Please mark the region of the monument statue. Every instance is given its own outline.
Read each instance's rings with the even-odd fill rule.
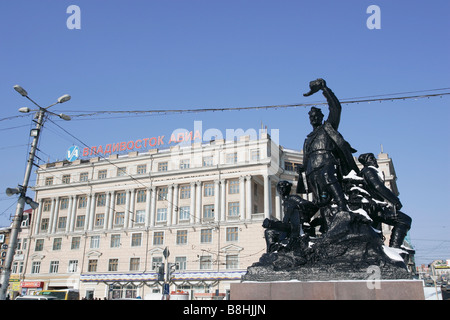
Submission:
[[[372,199],[372,206],[368,211],[370,216],[374,222],[373,227],[380,229],[381,222],[393,226],[389,243],[389,247],[400,248],[403,244],[405,237],[411,226],[412,219],[407,215],[400,211],[402,205],[398,197],[389,189],[384,185],[384,178],[379,170],[377,161],[373,153],[360,154],[358,160],[364,167],[361,171],[360,175],[363,177],[365,189],[368,191]]]
[[[325,208],[330,208],[330,203],[335,204],[337,211],[347,211],[346,202],[341,183],[343,176],[348,174],[352,170],[358,173],[359,170],[353,158],[352,153],[356,152],[338,131],[342,108],[339,101],[323,79],[319,79],[310,82],[310,91],[303,96],[309,96],[321,90],[326,98],[329,106],[329,114],[327,120],[323,122],[324,116],[320,108],[312,107],[309,113],[309,117],[313,130],[305,139],[303,147],[304,156],[303,161],[303,168],[306,176],[305,180],[300,173],[296,193],[312,193],[314,203],[321,208],[321,213],[322,217],[326,223],[324,228],[328,228],[330,212]]]
[[[318,207],[313,203],[303,199],[298,195],[290,195],[292,183],[285,181],[280,181],[277,185],[277,190],[281,196],[283,209],[283,221],[276,221],[266,218],[263,223],[263,227],[266,228],[265,233],[267,252],[273,252],[281,250],[291,250],[292,247],[301,235],[301,231],[309,234],[313,229],[308,223],[313,215],[317,212]]]
[[[338,131],[342,108],[339,101],[323,79],[318,79],[310,82],[310,91],[303,96],[309,96],[321,90],[327,101],[329,108],[328,120],[323,121],[324,116],[320,109],[313,106],[308,114],[313,130],[305,139],[303,147],[304,156],[303,165],[299,167],[299,176],[295,194],[291,194],[292,183],[285,181],[278,182],[277,189],[282,198],[283,221],[265,219],[263,223],[267,249],[258,262],[249,267],[242,279],[253,281],[292,280],[336,280],[367,279],[373,266],[380,268],[382,279],[411,279],[411,274],[406,267],[405,260],[409,253],[401,247],[407,232],[411,225],[411,218],[400,210],[402,206],[397,196],[384,186],[384,182],[380,175],[376,159],[372,153],[360,154],[359,161],[363,166],[363,170],[359,169],[353,157],[355,151]],[[393,226],[389,247],[384,245],[380,228],[381,222]],[[305,200],[298,194],[312,194],[312,201]],[[316,234],[316,229],[320,224],[319,235]]]

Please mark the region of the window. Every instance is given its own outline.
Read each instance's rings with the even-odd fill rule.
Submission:
[[[203,157],[203,166],[206,167],[213,166],[213,156],[205,156],[207,157]]]
[[[76,273],[78,268],[78,260],[69,260],[68,268],[68,272],[71,273]]]
[[[164,232],[154,232],[153,241],[153,245],[160,245],[164,244]]]
[[[136,202],[139,203],[145,203],[146,201],[146,190],[138,190],[137,193],[136,198]]]
[[[209,220],[214,219],[214,205],[204,205],[203,208],[203,219],[205,220]]]
[[[291,162],[286,162],[285,160],[285,170],[288,171],[294,171],[293,163]]]
[[[118,259],[109,259],[108,267],[108,271],[113,271],[111,272],[118,271]]]
[[[238,269],[238,255],[232,254],[226,256],[226,269]]]
[[[159,208],[158,207],[157,212],[156,222],[163,222],[167,221],[167,208]]]
[[[99,248],[100,240],[100,236],[91,236],[90,243],[90,248],[93,249]]]
[[[207,270],[212,268],[212,257],[210,256],[201,256],[200,259],[200,270]]]
[[[176,265],[178,266],[178,270],[186,270],[186,264],[187,260],[186,257],[176,257],[175,260]]]
[[[238,240],[238,227],[230,227],[226,229],[226,241],[233,242],[239,241]]]
[[[80,180],[78,181],[83,182],[84,182],[88,181],[88,172],[82,172],[84,173],[80,173]]]
[[[80,249],[80,245],[81,239],[80,237],[73,237],[71,243],[71,249]]]
[[[41,223],[40,230],[42,231],[46,231],[48,230],[49,218],[42,218]]]
[[[68,198],[63,198],[61,199],[60,200],[60,209],[63,210],[68,208],[69,200]]]
[[[65,184],[70,184],[70,178],[71,178],[70,174],[66,175],[63,175],[62,178],[62,183]]]
[[[22,273],[23,269],[23,262],[21,262],[21,266],[19,268],[18,262],[16,261],[14,261],[11,268],[11,273],[13,274]],[[20,272],[19,270],[20,269]]]
[[[180,189],[180,199],[189,199],[190,197],[190,190],[191,190],[190,186],[181,186]]]
[[[254,161],[259,161],[260,159],[260,153],[259,149],[255,149],[257,150],[251,150],[250,157],[251,160]]]
[[[140,263],[140,258],[130,258],[130,262],[129,271],[139,271]]]
[[[54,238],[53,242],[53,246],[52,249],[55,250],[61,250],[62,242],[62,238]]]
[[[118,205],[122,205],[126,203],[126,193],[124,192],[118,192],[116,198],[116,204]]]
[[[183,244],[187,244],[187,230],[179,230],[177,231],[176,244],[180,245]]]
[[[179,221],[185,221],[189,220],[190,216],[190,206],[184,206],[179,208]]]
[[[112,234],[111,237],[110,247],[112,248],[116,248],[120,247],[120,243],[121,235],[119,234]]]
[[[104,223],[104,219],[105,217],[104,213],[99,213],[95,215],[95,227],[99,228],[103,227]]]
[[[85,221],[85,216],[83,215],[79,216],[77,216],[76,219],[76,228],[79,229],[84,227]]]
[[[152,270],[157,270],[158,267],[162,264],[163,258],[161,257],[152,257]]]
[[[98,179],[106,179],[107,177],[107,170],[99,170],[98,173]]]
[[[204,196],[206,197],[210,196],[214,196],[214,183],[205,183],[204,186]]]
[[[97,270],[98,260],[96,259],[89,259],[88,264],[88,272],[97,272]]]
[[[239,215],[239,202],[230,202],[228,205],[228,216],[231,217],[238,217]]]
[[[49,199],[47,199],[43,201],[43,211],[47,212],[51,210],[51,200]]]
[[[40,273],[40,269],[41,263],[40,261],[35,261],[33,262],[32,263],[31,273],[33,274],[37,274]]]
[[[201,240],[200,238],[201,243],[211,243],[212,241],[212,229],[202,229],[201,232]]]
[[[87,197],[85,196],[80,196],[78,199],[78,208],[85,208],[87,205]]]
[[[58,220],[58,229],[61,230],[65,229],[66,227],[66,225],[67,217],[59,217]]]
[[[229,194],[238,194],[239,192],[239,180],[231,180],[228,182],[229,188],[228,187]]]
[[[142,244],[142,233],[134,233],[133,235],[132,233],[131,246],[132,247],[140,247]]]
[[[168,191],[168,187],[162,187],[158,188],[158,200],[167,200]]]
[[[138,165],[137,168],[137,174],[145,174],[146,172],[147,165],[145,164],[141,165]]]
[[[59,261],[52,261],[51,260],[50,265],[49,273],[58,273],[59,265]]]
[[[230,153],[226,154],[226,163],[228,164],[232,164],[237,163],[237,154],[235,151],[234,153]]]
[[[53,177],[46,177],[45,180],[45,186],[48,186],[53,185]]]
[[[180,169],[188,169],[190,166],[190,159],[184,159],[180,160]]]
[[[114,219],[114,225],[116,226],[120,226],[124,224],[124,212],[115,212]]]
[[[126,176],[127,172],[126,171],[126,167],[119,167],[117,170],[117,176]]]
[[[35,251],[43,251],[44,243],[44,239],[37,239],[36,242],[35,247]]]
[[[163,171],[167,171],[168,169],[168,162],[162,162],[158,163],[158,170],[159,172]]]
[[[135,223],[138,224],[143,224],[145,221],[145,210],[137,210],[136,212]]]
[[[97,207],[104,207],[106,204],[106,194],[98,194],[97,197],[97,201],[96,203]]]

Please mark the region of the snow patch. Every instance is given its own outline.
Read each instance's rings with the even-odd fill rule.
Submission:
[[[404,261],[400,254],[403,253],[407,253],[407,252],[401,249],[393,248],[383,245],[383,250],[386,255],[393,260],[400,261]]]

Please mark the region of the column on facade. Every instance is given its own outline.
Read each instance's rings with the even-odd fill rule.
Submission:
[[[226,180],[224,179],[223,178],[220,182],[220,193],[221,191],[220,198],[220,207],[221,205],[220,214],[220,221],[225,221],[226,215]]]
[[[72,201],[71,212],[71,217],[70,221],[69,232],[73,232],[75,227],[76,212],[77,204],[77,196],[75,195],[76,196],[71,196]]]
[[[214,221],[217,222],[219,221],[220,216],[221,212],[220,207],[220,181],[218,180],[214,180]]]
[[[34,234],[39,234],[39,229],[42,213],[43,207],[43,203],[44,203],[43,199],[40,199],[39,202],[38,212],[35,221],[35,227]]]
[[[90,195],[90,203],[88,203],[89,213],[89,226],[88,228],[90,231],[94,229],[95,214],[96,204],[96,195],[95,193]]]
[[[70,224],[72,219],[72,215],[73,197],[71,196],[69,196],[69,200],[67,214],[67,218],[65,231],[67,234],[70,230]]]
[[[105,207],[104,219],[103,230],[106,230],[108,225],[108,222],[110,218],[109,213],[110,204],[111,192],[106,192]]]
[[[264,210],[265,218],[270,218],[271,212],[271,180],[269,175],[267,174],[266,174],[263,176],[264,180]]]
[[[246,215],[245,219],[248,220],[252,219],[251,218],[252,206],[252,195],[253,197],[252,190],[252,177],[250,176],[246,176]]]
[[[173,187],[173,198],[172,203],[173,201],[172,216],[172,223],[173,225],[177,224],[178,218],[177,220],[178,211],[179,213],[178,201],[178,197],[179,185],[177,184],[176,183]]]
[[[91,195],[87,195],[87,200],[85,220],[84,231],[87,231],[89,228],[91,213],[90,207],[91,201]]]
[[[132,227],[134,226],[134,222],[136,217],[135,212],[135,205],[136,199],[135,201],[136,195],[136,190],[134,189],[133,188],[130,192],[130,197],[129,214],[128,227]]]
[[[195,215],[198,221],[202,221],[202,217],[201,215],[202,209],[201,211],[202,199],[202,183],[201,181],[197,181],[196,184],[196,206]]]
[[[113,191],[111,192],[111,196],[109,210],[108,216],[109,214],[108,229],[110,229],[110,231],[113,227],[114,218],[115,206],[115,191]]]
[[[282,220],[282,215],[281,204],[282,206],[281,200],[281,196],[276,187],[275,196],[275,215],[278,220]]]
[[[152,228],[155,224],[156,206],[156,202],[157,188],[153,186],[152,188],[151,186],[151,195],[150,214],[150,225]]]
[[[195,208],[196,200],[196,190],[195,186],[196,184],[195,182],[191,182],[190,185],[190,224],[194,224],[196,222],[195,217],[196,219],[196,206]]]
[[[53,233],[53,225],[54,223],[56,210],[55,207],[56,198],[52,198],[51,201],[50,215],[49,222],[48,233]]]
[[[168,226],[172,225],[172,219],[173,201],[173,185],[169,185],[168,187],[167,202],[167,224]]]
[[[148,228],[150,224],[150,218],[151,204],[152,190],[151,188],[147,188],[146,191],[146,197],[145,214],[145,218],[144,222],[145,228]]]
[[[123,227],[124,229],[128,228],[130,212],[130,190],[125,190],[125,207]]]
[[[246,213],[245,192],[246,194],[245,185],[245,178],[246,177],[242,176],[240,177],[239,178],[239,193],[240,197],[239,206],[239,213],[240,219],[245,219],[246,217]]]

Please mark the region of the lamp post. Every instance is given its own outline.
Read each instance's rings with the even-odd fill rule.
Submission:
[[[6,195],[10,196],[18,193],[19,197],[17,204],[12,226],[9,243],[1,280],[0,295],[0,300],[5,300],[7,296],[7,293],[11,271],[11,268],[17,244],[18,234],[23,217],[23,213],[25,204],[29,204],[34,209],[38,208],[38,203],[35,202],[30,198],[26,196],[29,180],[31,174],[40,133],[42,127],[45,120],[46,113],[52,114],[57,116],[64,120],[70,120],[69,116],[62,114],[56,114],[48,110],[51,107],[59,103],[64,103],[72,98],[68,95],[61,96],[55,103],[45,108],[40,107],[38,104],[29,97],[27,91],[17,84],[13,87],[18,93],[25,97],[39,108],[36,110],[32,110],[26,107],[18,109],[20,112],[27,113],[31,111],[37,111],[37,116],[36,127],[30,131],[30,134],[33,138],[32,142],[24,178],[23,183],[16,188],[6,188]]]

